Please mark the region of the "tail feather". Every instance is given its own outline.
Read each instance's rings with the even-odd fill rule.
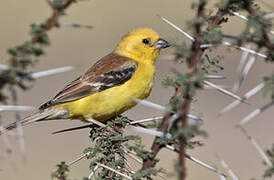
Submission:
[[[67,132],[78,130],[87,128],[91,128],[91,129],[95,126],[97,125],[93,124],[86,124],[88,125],[84,125],[70,128],[59,130],[52,133],[53,134],[57,134]]]
[[[68,115],[68,111],[64,110],[56,109],[47,109],[43,111],[40,111],[34,114],[27,117],[20,121],[21,125],[24,126],[38,121],[49,120],[56,119],[60,119],[64,118]],[[13,129],[17,127],[17,122],[13,122],[5,127],[4,130],[8,130],[8,131]],[[1,132],[0,130],[0,134],[1,136]]]

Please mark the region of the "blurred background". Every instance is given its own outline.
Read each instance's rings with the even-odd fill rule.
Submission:
[[[164,16],[187,31],[185,23],[196,13],[190,9],[192,0],[148,0],[131,1],[125,0],[110,1],[106,0],[90,0],[74,4],[66,11],[66,16],[61,17],[59,22],[92,25],[93,29],[60,28],[50,31],[51,46],[46,49],[47,54],[40,59],[38,65],[34,67],[33,72],[64,66],[75,66],[74,70],[69,72],[38,79],[29,91],[19,92],[19,104],[37,107],[52,97],[68,83],[85,71],[101,57],[112,51],[122,36],[132,29],[139,27],[149,27],[159,32],[163,39],[189,41],[160,19],[157,15]],[[202,128],[208,132],[209,137],[201,140],[205,145],[188,151],[189,154],[214,166],[222,169],[217,156],[225,160],[233,171],[237,174],[240,179],[248,179],[261,176],[266,168],[257,152],[247,139],[235,126],[239,121],[249,113],[267,102],[269,98],[263,98],[261,93],[250,99],[251,106],[244,104],[218,118],[217,113],[225,106],[234,100],[214,90],[206,90],[198,92],[198,98],[192,105],[191,112],[202,117],[203,121]],[[13,180],[17,179],[26,180],[38,179],[43,180],[50,179],[50,173],[56,169],[55,165],[61,161],[69,162],[82,154],[83,150],[91,144],[88,136],[89,130],[84,130],[52,136],[53,131],[81,124],[77,121],[52,121],[34,124],[24,128],[24,134],[27,152],[24,157],[19,149],[18,138],[10,137],[13,149],[12,153],[8,154],[3,142],[0,138],[0,180]],[[29,25],[34,22],[40,23],[50,16],[52,12],[45,0],[1,0],[0,7],[0,21],[1,27],[0,40],[0,64],[5,64],[8,57],[6,53],[7,48],[20,44],[29,38]],[[170,68],[179,66],[167,58],[173,50],[164,50],[156,63],[157,69],[154,88],[148,100],[164,105],[173,94],[173,89],[163,88],[161,82],[166,75],[170,74]],[[273,107],[245,126],[251,136],[255,138],[264,149],[269,148],[274,141],[273,134]],[[228,78],[224,80],[214,80],[214,83],[231,88],[238,77],[236,71],[242,52],[232,49],[218,48],[214,54],[219,54],[223,56],[221,64],[226,69],[220,73]],[[273,65],[266,65],[263,59],[258,58],[238,94],[242,95],[261,82],[263,77],[273,72]],[[218,180],[218,176],[204,168],[187,160],[187,180],[194,180],[199,179]],[[137,120],[161,115],[162,112],[139,105],[125,113],[129,118]],[[159,154],[160,161],[159,166],[165,168],[170,176],[174,175],[173,167],[178,154],[163,149]],[[89,175],[88,160],[82,160],[70,168],[70,179],[79,179]],[[236,35],[242,30],[245,21],[233,16],[224,27],[226,34]],[[0,112],[4,124],[9,124],[15,120],[12,112]],[[149,148],[154,137],[142,135],[145,144]],[[214,12],[213,6],[216,1],[210,1],[210,6]],[[260,4],[270,12],[274,10]],[[22,113],[22,117],[26,116],[31,113]],[[274,1],[268,2],[274,6]]]

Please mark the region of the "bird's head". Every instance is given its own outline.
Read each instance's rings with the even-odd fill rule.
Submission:
[[[169,47],[171,45],[166,41],[164,40],[159,37],[158,33],[157,33],[151,29],[147,28],[139,28],[141,29],[136,29],[130,32],[122,38],[120,42],[114,51],[118,54],[130,58],[139,62],[150,63],[154,63],[155,60],[159,54],[159,53],[161,49]]]

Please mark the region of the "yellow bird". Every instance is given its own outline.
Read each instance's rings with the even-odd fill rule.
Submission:
[[[159,37],[158,33],[148,28],[142,28],[131,31],[123,37],[113,52],[105,56],[92,66],[87,72],[70,83],[52,99],[39,107],[39,112],[26,118],[21,121],[23,125],[38,121],[57,119],[79,119],[83,121],[87,121],[91,118],[101,122],[104,122],[122,113],[136,105],[135,99],[143,99],[149,96],[151,91],[154,77],[155,69],[154,63],[159,54],[160,50],[170,46],[168,42],[160,38]],[[9,130],[16,127],[16,123],[12,123],[5,128]]]

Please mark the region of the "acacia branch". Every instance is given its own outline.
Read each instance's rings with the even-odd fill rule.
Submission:
[[[44,25],[44,30],[48,31],[52,29],[54,27],[58,27],[58,20],[59,16],[63,14],[63,11],[69,7],[74,1],[75,3],[75,0],[68,0],[66,3],[59,7],[57,7],[51,6],[53,10],[53,12],[51,16],[50,16],[46,22],[45,27]],[[38,38],[37,36],[33,36],[32,41],[30,41],[34,44],[38,42]]]
[[[192,75],[200,61],[201,61],[201,57],[204,51],[200,47],[201,43],[200,40],[201,24],[197,24],[195,28],[196,33],[195,37],[195,41],[192,44],[192,55],[189,59],[187,71],[187,74]],[[190,107],[192,98],[190,94],[190,90],[191,89],[187,88],[186,92],[178,92],[185,98],[181,109],[181,120],[179,124],[178,124],[181,130],[187,127],[188,122],[187,115],[189,112]],[[186,176],[185,159],[185,153],[186,149],[185,144],[186,146],[186,140],[183,134],[179,136],[179,178],[180,180],[184,180]],[[204,8],[206,4],[205,0],[199,4],[197,11],[197,18],[203,18],[204,14]],[[182,88],[180,86],[177,90],[177,92],[179,88],[180,89]]]
[[[203,54],[204,50],[200,48],[201,43],[199,39],[200,27],[196,27],[196,34],[194,42],[192,44],[192,56],[189,58],[189,62],[187,72],[188,74],[193,73],[201,59],[201,57]],[[159,137],[155,137],[155,138],[151,147],[152,156],[148,158],[143,160],[143,165],[141,169],[142,170],[155,166],[155,158],[160,150],[162,149],[160,148],[166,147],[162,144],[158,144]],[[186,127],[187,125],[187,115],[189,111],[191,102],[191,98],[189,95],[189,90],[183,93],[185,94],[185,99],[180,110],[179,109],[180,113],[181,122],[180,126],[182,127]],[[185,167],[184,163],[185,151],[185,138],[181,136],[179,139],[179,157],[180,175],[180,179],[185,179]],[[215,16],[211,17],[208,21],[209,26],[209,30],[214,28],[219,24],[222,19],[227,13],[227,12],[222,10],[218,10]],[[164,117],[160,126],[157,130],[166,133],[168,129],[172,115],[172,113],[169,113]],[[202,17],[204,13],[204,9],[205,3],[201,3],[198,8],[197,15],[198,17]],[[173,96],[178,96],[183,94],[181,87],[177,87],[175,90],[175,95]]]
[[[192,73],[195,69],[197,65],[200,61],[201,57],[203,54],[204,50],[200,48],[201,43],[200,45],[199,35],[200,27],[196,27],[196,36],[194,41],[192,44],[192,55],[189,60],[190,60],[188,66],[187,73]],[[142,170],[155,166],[155,159],[158,153],[165,145],[161,144],[158,143],[159,137],[155,137],[155,138],[151,147],[152,156],[149,157],[143,160],[143,165],[141,169]],[[186,96],[184,97],[186,97],[179,114],[180,114],[181,122],[181,126],[185,127],[187,124],[187,115],[189,111],[191,100],[190,96],[188,97],[189,92],[185,92]],[[181,171],[180,173],[181,179],[185,178],[184,158],[185,148],[185,139],[181,137],[180,142],[181,142],[179,146],[180,146],[179,155],[180,160],[179,161]],[[227,12],[219,9],[215,16],[211,17],[208,22],[209,24],[210,29],[212,29],[218,25],[221,20],[222,20],[223,16],[227,14]],[[166,133],[168,129],[172,115],[172,113],[168,113],[163,119],[161,123],[161,124],[157,130]],[[198,8],[197,15],[198,16],[202,16],[204,12],[204,9],[205,3],[201,3]],[[181,95],[183,93],[181,87],[177,87],[175,91],[175,96]]]
[[[259,43],[262,43],[263,45],[264,46],[270,50],[274,51],[274,45],[271,41],[266,31],[263,28],[263,41]],[[251,2],[247,0],[243,0],[244,2],[244,7],[247,12],[252,16],[255,16],[256,15],[256,11],[253,7]]]

